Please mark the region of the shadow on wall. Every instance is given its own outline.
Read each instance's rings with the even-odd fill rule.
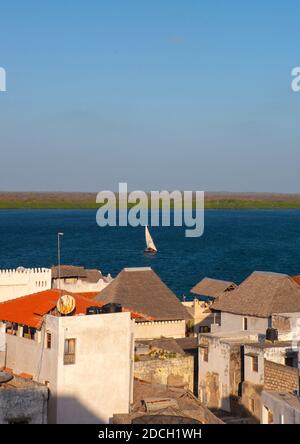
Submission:
[[[48,407],[48,423],[51,424],[107,424],[112,421],[112,417],[101,415],[97,416],[83,404],[77,399],[73,397],[60,397],[50,396]]]
[[[242,403],[242,399],[240,397],[233,395],[228,396],[230,397],[222,398],[222,403],[224,400],[229,401],[231,409],[230,412],[222,410],[221,408],[211,407],[210,410],[214,415],[221,419],[224,423],[237,424],[241,423],[242,424],[259,424],[260,420],[253,414],[253,412]]]

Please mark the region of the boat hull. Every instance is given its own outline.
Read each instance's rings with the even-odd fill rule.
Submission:
[[[156,254],[157,252],[157,251],[151,248],[146,248],[144,251],[144,253],[151,254]]]

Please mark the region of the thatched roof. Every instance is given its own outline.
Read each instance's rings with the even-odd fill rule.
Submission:
[[[60,271],[58,266],[52,266],[51,271],[52,269],[52,278],[56,280],[59,276],[59,270],[60,272],[60,277],[63,278],[86,278],[86,271],[84,267],[68,265],[60,265]]]
[[[185,308],[172,291],[168,288],[151,268],[124,268],[111,283],[98,294],[94,299],[105,303],[114,302],[140,313],[142,313],[155,320],[181,320],[190,318]]]
[[[300,312],[300,286],[291,278],[284,274],[265,272],[254,272],[243,282],[235,289],[230,292],[226,297],[219,297],[210,309],[236,314],[262,317],[264,318],[276,313],[285,313]]]
[[[60,278],[64,279],[67,278],[77,278],[89,283],[97,283],[100,279],[107,280],[102,274],[101,271],[94,269],[86,269],[80,266],[66,265],[61,265],[60,270]],[[51,271],[52,269],[52,279],[58,279],[59,275],[59,271],[58,266],[52,266]]]
[[[205,277],[204,279],[203,279],[194,286],[190,291],[192,293],[198,295],[213,297],[217,297],[218,295],[227,291],[234,290],[232,289],[236,288],[236,283],[232,282]]]
[[[100,279],[104,279],[105,281],[105,278],[99,270],[93,269],[86,269],[86,278],[85,280],[90,283],[97,283]]]

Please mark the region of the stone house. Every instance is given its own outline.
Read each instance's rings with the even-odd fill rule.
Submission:
[[[206,334],[201,334],[199,338],[199,400],[210,408],[218,409],[230,412],[236,412],[238,405],[238,400],[241,395],[241,384],[243,380],[243,371],[242,367],[243,353],[243,347],[245,343],[253,342],[257,341],[257,336],[249,334],[228,334],[208,333]]]
[[[254,348],[259,362],[259,378],[266,374],[266,379],[271,366],[279,365],[286,368],[285,374],[288,381],[291,373],[295,374],[298,370],[290,366],[297,366],[297,353],[291,354],[291,350],[300,338],[298,325],[300,317],[300,287],[293,279],[286,275],[275,273],[254,272],[238,287],[226,294],[219,297],[211,306],[211,310],[218,314],[218,321],[211,325],[211,334],[200,334],[199,341],[199,395],[208,405],[231,412],[237,409],[243,410],[258,420],[260,416],[260,395],[265,383],[264,377],[259,383],[257,372],[251,372],[251,367],[254,356]],[[278,333],[276,344],[272,344],[266,338],[269,327]]]
[[[268,341],[266,342],[249,344],[245,344],[244,349],[244,380],[242,384],[242,405],[246,408],[249,413],[259,421],[261,418],[261,394],[263,390],[269,390],[290,393],[297,393],[299,389],[298,349],[294,347],[293,342],[283,341],[277,341],[274,343]]]
[[[248,331],[264,334],[268,328],[277,328],[272,322],[277,320],[271,317],[274,315],[286,314],[290,321],[287,322],[295,322],[300,316],[300,286],[290,277],[284,274],[267,272],[258,272],[254,272],[236,288],[228,294],[220,296],[212,305],[211,310],[219,314],[218,321],[212,325],[212,332],[216,331],[221,332]],[[291,333],[291,324],[289,327],[284,328]]]

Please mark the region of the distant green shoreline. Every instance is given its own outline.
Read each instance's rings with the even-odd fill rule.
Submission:
[[[208,209],[300,209],[300,201],[296,201],[250,200],[227,199],[213,200],[205,200],[205,208]],[[92,201],[58,201],[49,201],[45,200],[41,201],[37,200],[31,201],[15,201],[11,200],[7,201],[3,200],[2,202],[0,199],[0,209],[98,209],[100,205]]]

